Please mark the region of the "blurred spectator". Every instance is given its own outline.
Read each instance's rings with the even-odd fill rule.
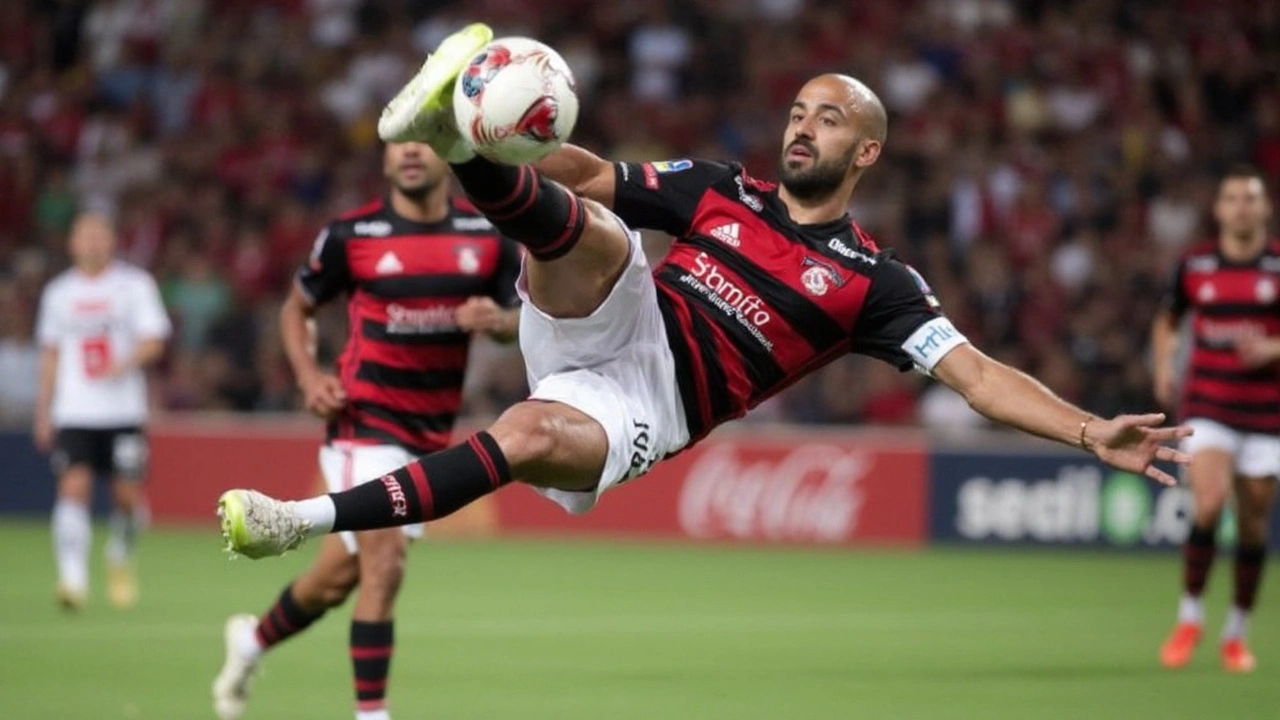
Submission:
[[[287,410],[294,405],[293,381],[280,353],[273,312],[324,219],[376,195],[381,181],[374,129],[380,106],[443,35],[474,19],[546,40],[558,47],[576,73],[583,104],[574,138],[616,159],[654,159],[691,154],[743,161],[760,176],[773,174],[785,112],[799,83],[813,73],[836,69],[860,76],[881,93],[891,113],[889,143],[851,209],[868,231],[926,273],[956,323],[997,356],[1034,371],[1099,414],[1150,405],[1143,334],[1171,259],[1206,233],[1210,182],[1229,162],[1253,161],[1280,187],[1280,0],[1221,0],[1188,7],[1180,2],[957,0],[784,0],[590,3],[583,0],[414,4],[396,0],[100,0],[96,2],[15,0],[0,4],[0,373],[20,377],[28,350],[20,317],[44,280],[60,269],[66,223],[76,209],[97,208],[115,213],[126,258],[155,270],[181,328],[158,393],[162,405],[183,409]],[[760,420],[914,423],[936,430],[981,425],[954,394],[857,358],[844,358],[760,409]],[[518,354],[490,347],[475,354],[485,368],[466,392],[471,411],[490,415],[525,392]],[[342,316],[325,316],[319,331],[326,358],[339,352]],[[662,253],[668,240],[649,234],[648,253]],[[24,383],[4,383],[5,393],[21,392]]]

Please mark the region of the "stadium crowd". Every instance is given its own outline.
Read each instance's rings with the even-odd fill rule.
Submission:
[[[529,34],[557,46],[574,70],[584,102],[574,140],[618,160],[688,156],[741,160],[758,175],[772,177],[785,110],[803,79],[829,68],[860,76],[879,92],[892,113],[887,152],[857,192],[853,215],[870,233],[921,269],[960,328],[1003,360],[1032,371],[1063,395],[1101,414],[1152,406],[1146,335],[1169,267],[1184,247],[1213,230],[1207,217],[1216,175],[1232,162],[1253,162],[1280,188],[1280,3],[1275,0],[690,0],[683,2],[559,0],[100,0],[13,0],[0,8],[0,419],[26,424],[34,400],[37,351],[30,336],[40,288],[65,265],[65,231],[77,210],[107,211],[118,221],[121,256],[154,272],[178,331],[154,383],[155,406],[167,409],[290,410],[298,400],[276,330],[277,311],[293,272],[327,219],[383,191],[375,126],[381,106],[443,35],[469,20],[487,20],[502,34]],[[756,418],[811,423],[916,423],[952,430],[979,422],[955,395],[869,359],[849,356],[758,409]],[[489,415],[526,392],[517,352],[486,344],[478,350],[467,401],[472,414]],[[321,322],[323,355],[333,358],[345,335],[340,311]],[[647,239],[656,256],[666,240]]]

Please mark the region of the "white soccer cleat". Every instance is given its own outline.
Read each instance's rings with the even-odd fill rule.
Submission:
[[[224,665],[213,683],[212,694],[215,714],[222,720],[237,720],[244,712],[253,679],[257,675],[258,664],[257,659],[246,659],[241,653],[242,637],[254,633],[258,622],[256,617],[246,614],[238,614],[230,617],[226,622],[224,630],[225,654]]]
[[[295,511],[295,503],[277,500],[259,492],[251,490],[231,490],[222,494],[218,501],[218,515],[227,550],[253,559],[281,555],[300,546],[307,539],[312,523],[298,516]]]
[[[493,29],[482,23],[474,23],[447,37],[427,59],[414,77],[385,107],[378,123],[378,137],[387,142],[420,142],[430,145],[441,158],[451,163],[465,162],[474,156],[474,152],[458,131],[452,107],[453,88],[458,76],[476,54],[493,39]]]

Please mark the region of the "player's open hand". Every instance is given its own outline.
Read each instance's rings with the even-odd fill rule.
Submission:
[[[340,380],[334,375],[328,373],[318,372],[302,378],[299,383],[304,399],[304,406],[311,413],[323,419],[330,419],[334,416],[346,405],[346,395]]]
[[[1266,337],[1247,337],[1239,341],[1236,345],[1236,352],[1242,363],[1250,369],[1260,368],[1274,363],[1280,355],[1280,342],[1276,338]]]
[[[1153,462],[1160,460],[1184,465],[1190,462],[1190,455],[1165,445],[1191,435],[1192,429],[1186,426],[1163,427],[1166,416],[1162,413],[1139,415],[1122,415],[1109,420],[1097,419],[1091,420],[1086,429],[1085,443],[1101,460],[1118,469],[1143,474],[1165,485],[1175,485],[1177,480],[1172,476],[1156,467]]]

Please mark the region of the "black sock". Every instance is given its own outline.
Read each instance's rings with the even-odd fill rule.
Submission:
[[[1189,596],[1198,597],[1203,593],[1216,553],[1216,527],[1204,528],[1193,525],[1183,548],[1184,572],[1184,590]]]
[[[408,465],[375,481],[360,484],[349,490],[329,495],[335,505],[335,519],[332,532],[364,530],[397,526],[433,520],[443,517],[510,482],[511,471],[501,450],[491,435],[482,431],[457,446],[421,457]]]
[[[545,178],[529,165],[509,166],[494,163],[478,156],[468,162],[451,166],[462,187],[475,205],[502,233],[526,246],[535,258],[545,261],[562,257],[575,246],[585,230],[587,213],[581,199],[561,186]]]
[[[350,651],[353,667],[357,710],[366,712],[384,709],[390,665],[394,643],[393,621],[379,622],[369,622],[352,620],[350,630]]]
[[[1266,548],[1264,544],[1257,546],[1238,546],[1236,553],[1234,572],[1235,587],[1234,598],[1235,606],[1247,612],[1252,610],[1260,584],[1266,556]]]
[[[260,619],[255,634],[260,646],[265,650],[304,630],[325,614],[325,609],[318,612],[309,612],[298,606],[292,596],[292,583],[282,591],[277,601]]]

